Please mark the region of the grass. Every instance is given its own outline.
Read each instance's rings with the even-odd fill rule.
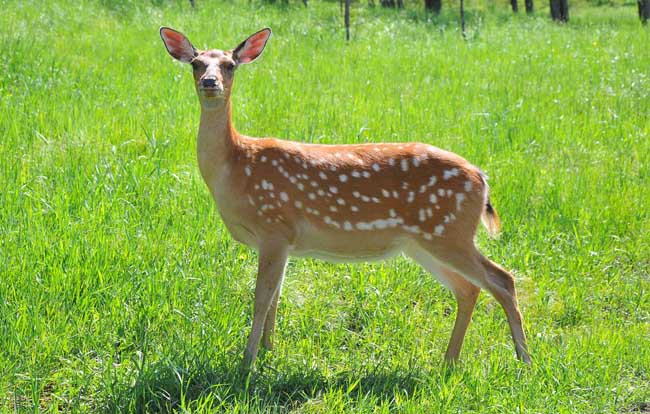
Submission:
[[[199,2],[194,12],[184,2],[2,1],[0,44],[0,412],[355,412],[622,413],[647,411],[650,403],[650,121],[650,31],[639,24],[632,4],[615,8],[577,8],[569,25],[554,25],[545,14],[512,16],[507,10],[470,8],[468,41],[462,41],[452,9],[435,18],[411,10],[398,13],[357,5],[353,11],[353,40],[345,44],[337,4],[312,2],[310,7],[252,2]],[[461,357],[463,363],[451,372],[440,365],[455,313],[454,297],[414,264],[402,258],[379,264],[335,265],[309,260],[291,261],[280,305],[276,351],[262,355],[256,375],[243,385],[236,371],[250,325],[256,253],[231,241],[199,176],[194,149],[199,110],[188,69],[171,61],[156,31],[163,23],[186,32],[197,46],[230,47],[261,27],[271,26],[275,32],[262,59],[238,72],[234,101],[235,123],[243,133],[314,142],[423,141],[458,152],[490,173],[494,201],[505,224],[499,242],[478,235],[482,250],[516,274],[534,365],[529,369],[515,360],[504,315],[492,298],[482,293]]]

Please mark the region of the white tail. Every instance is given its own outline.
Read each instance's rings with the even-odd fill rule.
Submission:
[[[197,146],[200,171],[215,199],[224,222],[235,239],[259,250],[259,267],[255,295],[254,321],[245,354],[245,366],[251,366],[257,355],[260,337],[267,348],[271,348],[277,306],[285,265],[289,256],[309,256],[338,261],[353,261],[377,259],[404,252],[426,268],[455,294],[458,304],[458,314],[445,357],[449,361],[457,361],[480,288],[488,290],[501,304],[506,312],[519,358],[529,363],[525,337],[512,276],[479,253],[474,244],[475,231],[482,216],[490,234],[499,233],[499,218],[489,201],[487,184],[481,171],[457,155],[422,143],[343,145],[313,145],[268,138],[253,138],[240,135],[232,126],[230,101],[235,70],[241,65],[255,60],[262,52],[271,33],[270,29],[260,30],[231,51],[214,50],[200,51],[194,48],[184,35],[171,29],[161,27],[161,36],[170,54],[177,59],[192,64],[196,89],[202,107]]]

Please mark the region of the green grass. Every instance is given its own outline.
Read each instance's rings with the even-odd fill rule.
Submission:
[[[399,13],[357,5],[353,11],[353,40],[345,44],[337,3],[273,5],[255,1],[199,2],[200,9],[190,11],[187,2],[63,1],[3,1],[0,17],[0,310],[0,411],[5,412],[286,412],[355,412],[622,413],[647,410],[650,403],[650,86],[650,30],[639,25],[633,5],[603,9],[584,7],[573,10],[569,25],[554,25],[542,9],[537,16],[512,16],[504,6],[469,9],[468,42],[461,39],[453,9],[434,19],[411,8]],[[457,368],[448,372],[440,365],[455,313],[454,297],[414,264],[402,258],[379,264],[333,265],[311,260],[293,260],[288,269],[279,311],[276,351],[261,355],[257,373],[247,385],[239,382],[237,368],[250,326],[256,258],[253,251],[230,240],[197,169],[194,150],[199,111],[188,68],[172,62],[157,34],[163,23],[186,32],[197,47],[229,48],[263,26],[275,30],[263,58],[239,71],[234,96],[234,122],[242,133],[312,142],[423,141],[458,152],[491,175],[492,198],[504,221],[502,240],[490,241],[480,232],[481,250],[516,274],[533,363],[529,369],[516,361],[504,314],[490,295],[482,294]]]

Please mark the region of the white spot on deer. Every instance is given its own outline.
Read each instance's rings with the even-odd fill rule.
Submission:
[[[345,205],[345,200],[341,198],[339,198],[336,200],[339,205]]]
[[[345,183],[348,179],[347,175],[343,174],[339,175],[339,178],[341,182]]]
[[[333,194],[337,194],[338,192],[338,188],[334,186],[330,186],[329,189],[329,191]]]
[[[427,217],[430,218],[433,216],[433,212],[431,208],[427,208],[426,211]]]
[[[451,189],[447,189],[447,193],[446,191],[447,197],[451,197],[454,194],[452,190]]]
[[[363,222],[359,222],[355,224],[355,227],[360,230],[372,230],[372,227],[367,223]]]
[[[395,210],[391,208],[389,211],[389,212],[390,217],[394,217],[393,218],[397,216]]]
[[[443,234],[444,230],[444,226],[441,224],[439,225],[437,225],[434,230],[435,235],[439,236]]]
[[[309,180],[309,176],[305,174],[299,174],[300,178],[304,180]]]
[[[370,200],[370,197],[366,196],[367,195],[362,195],[361,197],[362,201],[367,202],[371,201]]]
[[[407,203],[408,201],[408,203],[412,203],[414,199],[415,193],[411,191],[411,192],[408,193]]]
[[[390,166],[394,166],[395,164],[395,160],[394,158],[390,158],[389,157],[388,162]]]
[[[423,193],[426,191],[427,187],[426,185],[421,185],[418,192],[422,194]]]
[[[305,190],[304,189],[304,185],[302,183],[298,182],[297,184],[297,188],[301,191]]]
[[[319,177],[324,180],[327,180],[327,175],[325,173],[321,171],[320,173],[319,171]]]
[[[390,192],[384,189],[381,189],[382,194],[385,198],[389,198],[390,196]]]
[[[260,157],[260,161],[263,163],[267,161],[267,157],[263,155],[263,156]]]
[[[402,182],[401,184],[401,188],[404,190],[408,189],[409,184],[407,183],[409,182]]]
[[[247,176],[251,176],[252,172],[251,167],[247,165],[246,167],[245,165],[244,171],[246,175]]]
[[[445,190],[441,188],[442,189],[438,189],[438,195],[442,197],[444,197],[445,193]]]
[[[274,159],[273,161],[272,159],[272,164],[273,166],[277,166],[278,165],[278,161]]]
[[[377,172],[381,171],[380,170],[380,167],[378,163],[373,163],[372,165],[372,169]]]
[[[329,206],[329,210],[332,212],[337,212],[338,210],[336,206]]]
[[[353,212],[358,212],[359,210],[359,208],[357,206],[353,205],[351,207],[350,205],[350,210]]]
[[[419,158],[415,157],[414,158],[413,156],[412,161],[414,167],[418,167],[420,165],[420,161]]]
[[[292,176],[288,177],[289,181],[293,184],[296,184],[297,182],[297,178],[295,176]]]
[[[315,181],[311,181],[310,183],[312,187],[316,188],[317,186],[318,188],[318,183]]]
[[[256,184],[255,183],[254,188],[255,190],[259,190],[260,189],[260,185]]]
[[[399,197],[399,193],[397,191],[393,191],[392,193],[394,198],[398,199]]]
[[[354,170],[351,172],[351,176],[357,178],[361,177],[360,176],[360,173],[358,171]]]
[[[330,165],[330,171],[335,172],[337,171],[337,167],[334,165]]]
[[[473,186],[472,187],[472,182],[468,180],[464,184],[464,188],[465,192],[469,192],[471,191]]]
[[[348,158],[353,159],[355,158],[355,155],[351,153],[349,153],[347,154]]]
[[[321,189],[318,189],[317,192],[318,195],[322,197],[325,196],[325,191]]]
[[[425,209],[419,209],[418,216],[419,216],[419,220],[420,222],[424,222],[426,219],[426,213]]]
[[[275,198],[275,194],[273,192],[269,192],[269,197],[274,199]]]
[[[443,173],[443,178],[444,180],[448,180],[452,177],[458,176],[459,174],[459,169],[454,167],[455,168],[453,168],[449,170],[445,170]]]
[[[289,153],[285,153],[283,154],[286,159],[289,159],[290,157]]]
[[[353,191],[352,193],[355,198],[359,198],[361,196],[359,192],[357,191]]]
[[[286,192],[280,192],[280,199],[285,202],[286,202],[290,199],[289,198]]]
[[[248,198],[249,203],[251,206],[255,206],[255,203],[253,198],[249,195],[247,196]]]
[[[428,186],[431,187],[435,185],[437,181],[437,177],[434,175],[429,178]]]
[[[407,170],[408,172],[408,161],[406,159],[402,159],[400,162],[402,171],[406,172]]]
[[[266,190],[269,189],[269,184],[264,178],[261,182],[261,185],[262,189]]]
[[[298,200],[294,202],[294,206],[299,209],[302,209],[303,205],[301,201]]]
[[[418,234],[422,231],[421,230],[418,225],[414,225],[408,226],[410,225],[405,225],[401,227],[406,231],[414,234]]]
[[[347,231],[352,231],[353,229],[353,227],[349,221],[344,221],[343,224],[343,229]]]
[[[367,171],[363,171],[362,174],[364,178],[369,178],[371,174]]]
[[[375,203],[380,203],[380,200],[376,197],[371,197],[371,200]]]
[[[311,200],[315,200],[316,198],[316,194],[310,192],[309,194],[308,192],[308,198]]]
[[[437,203],[437,199],[436,195],[432,193],[433,194],[430,194],[429,200],[431,204],[435,204]]]
[[[463,193],[456,193],[456,205],[457,211],[460,211],[462,202],[465,200],[465,194]]]
[[[431,240],[433,239],[432,235],[428,233],[424,233],[423,236],[426,240]]]

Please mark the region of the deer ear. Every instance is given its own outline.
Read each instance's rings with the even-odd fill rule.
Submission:
[[[245,64],[253,61],[262,53],[271,34],[271,28],[266,28],[257,32],[238,45],[233,51],[233,55],[234,59],[237,64]]]
[[[180,61],[188,63],[198,54],[194,47],[184,34],[167,27],[160,27],[160,35],[164,43],[167,50],[171,56]]]

